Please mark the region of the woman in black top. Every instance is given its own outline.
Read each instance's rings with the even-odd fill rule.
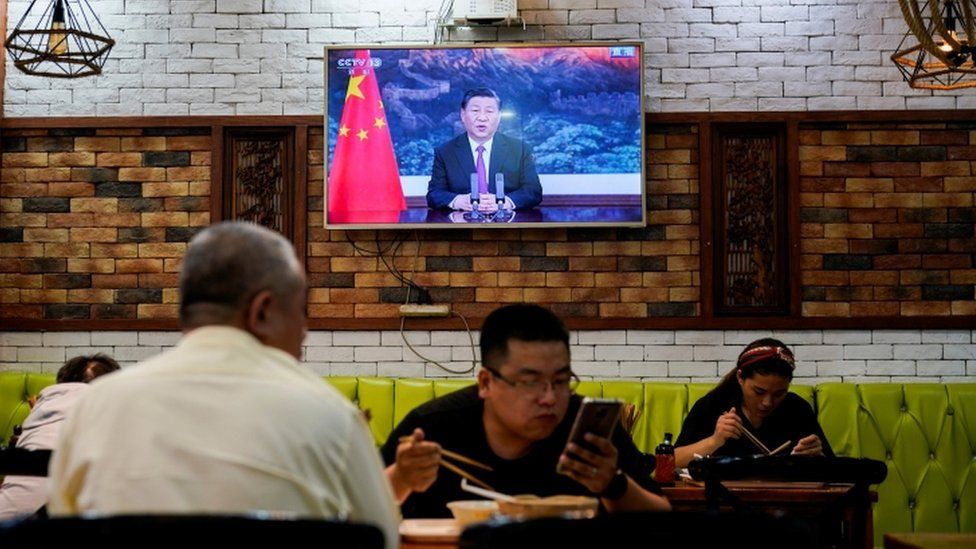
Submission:
[[[743,432],[746,428],[770,450],[774,450],[789,440],[789,451],[795,455],[834,455],[810,405],[801,397],[788,391],[795,367],[793,352],[777,339],[765,338],[750,343],[738,357],[737,366],[724,377],[717,387],[695,403],[685,420],[675,446],[675,459],[677,467],[686,467],[696,454],[705,455],[743,456],[764,453]]]

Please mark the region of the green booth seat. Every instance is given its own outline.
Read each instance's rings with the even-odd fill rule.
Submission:
[[[7,444],[15,426],[22,424],[30,411],[29,398],[36,395],[45,387],[54,383],[56,378],[56,374],[17,372],[0,372],[0,444],[5,445]]]
[[[841,456],[866,457],[886,462],[890,474],[877,488],[879,500],[874,509],[875,542],[879,545],[884,532],[976,532],[976,384],[855,384],[829,383],[816,386],[793,384],[791,390],[812,404],[834,450]],[[689,409],[713,385],[615,380],[597,381],[583,381],[576,392],[586,396],[617,398],[636,405],[640,413],[632,434],[639,449],[650,453],[667,432],[677,434]],[[472,379],[437,379],[329,377],[325,379],[366,412],[375,442],[381,445],[398,422],[413,408],[431,399],[474,383]],[[54,375],[17,372],[0,372],[0,442],[6,443],[15,425],[22,423],[29,410],[27,399],[54,381]]]
[[[976,532],[976,384],[876,384],[854,385],[831,383],[818,386],[816,392],[818,418],[837,454],[885,461],[888,467],[888,477],[877,489],[879,501],[874,510],[876,544],[883,532]]]

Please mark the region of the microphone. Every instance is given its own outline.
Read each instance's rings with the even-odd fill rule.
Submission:
[[[495,190],[496,200],[500,208],[504,205],[505,201],[505,193],[504,174],[499,172],[495,176]]]
[[[477,173],[470,173],[470,200],[472,208],[472,218],[477,219],[479,215],[478,211],[479,199],[479,186]]]

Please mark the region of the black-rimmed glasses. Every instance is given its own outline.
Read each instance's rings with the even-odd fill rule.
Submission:
[[[530,380],[510,379],[502,375],[497,371],[491,368],[484,367],[484,369],[490,372],[492,376],[504,382],[515,389],[519,393],[529,396],[537,397],[543,395],[551,388],[554,394],[559,395],[567,395],[572,393],[578,387],[580,380],[576,374],[572,372],[565,376],[561,375],[552,379],[536,379]]]

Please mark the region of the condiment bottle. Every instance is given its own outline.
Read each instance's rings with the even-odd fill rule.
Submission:
[[[675,462],[674,447],[672,441],[672,433],[665,433],[664,441],[656,447],[655,454],[655,480],[660,484],[673,484],[675,480]]]

